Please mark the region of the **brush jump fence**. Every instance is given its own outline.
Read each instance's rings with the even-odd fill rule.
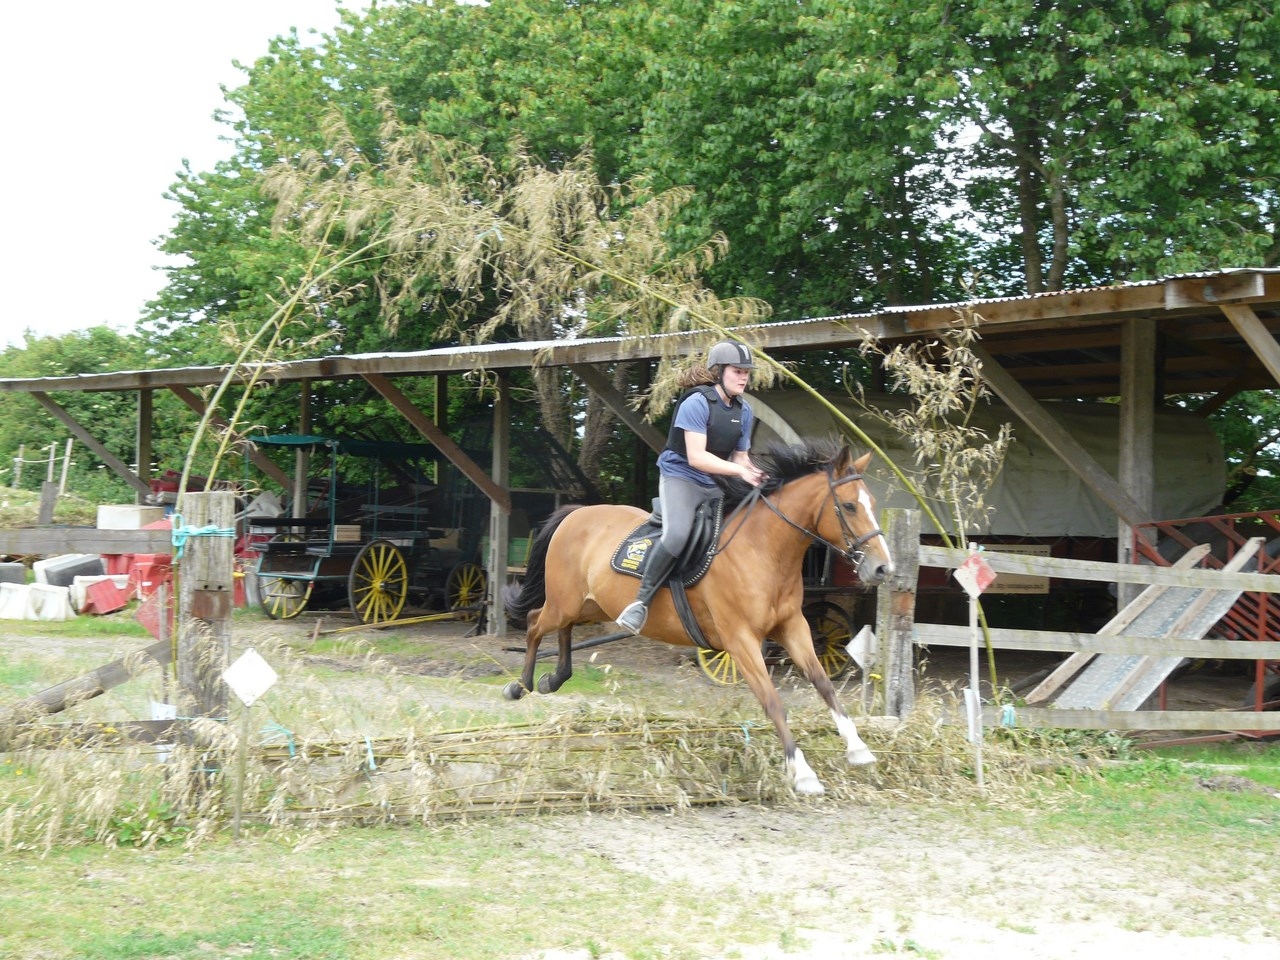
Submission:
[[[1114,709],[1108,699],[1120,702],[1134,679],[1119,680],[1113,690],[1102,690],[1101,705],[1085,708],[990,704],[983,706],[983,725],[1046,728],[1203,731],[1257,733],[1280,731],[1280,712],[1264,712],[1261,700],[1268,662],[1280,661],[1280,642],[1266,639],[1231,640],[1205,636],[1222,614],[1201,625],[1192,622],[1197,611],[1213,617],[1212,602],[1231,608],[1243,593],[1253,609],[1260,606],[1256,599],[1280,592],[1280,577],[1265,573],[1192,568],[1208,549],[1173,567],[1117,564],[998,552],[994,546],[982,554],[995,573],[1112,583],[1145,584],[1143,594],[1098,633],[992,628],[985,632],[993,649],[1059,651],[1068,655],[1064,665],[1082,667],[1105,658],[1134,662],[1136,670],[1183,659],[1255,660],[1257,703],[1234,711]],[[897,573],[878,588],[877,628],[886,713],[905,717],[914,700],[912,669],[915,646],[969,646],[973,640],[970,627],[916,622],[915,597],[920,566],[954,570],[969,556],[968,551],[920,544],[918,512],[886,509],[881,518],[895,558]],[[1159,630],[1146,632],[1152,621],[1139,616],[1160,593],[1180,590],[1184,603]],[[1241,553],[1236,564],[1242,567],[1261,545],[1261,538],[1251,540],[1249,554]],[[1049,693],[1064,688],[1070,677]]]

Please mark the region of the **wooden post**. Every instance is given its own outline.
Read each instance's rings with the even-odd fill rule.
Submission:
[[[892,508],[882,511],[881,519],[895,567],[895,573],[878,587],[876,633],[879,641],[876,662],[884,690],[884,714],[904,718],[914,706],[914,611],[918,577],[920,516],[918,511]]]
[[[47,526],[52,524],[58,497],[58,483],[50,481],[42,483],[37,522],[39,526]]]
[[[1150,317],[1125,320],[1121,327],[1121,374],[1120,429],[1118,441],[1118,483],[1147,515],[1153,515],[1154,491],[1154,413],[1156,402],[1156,356],[1157,342],[1156,321]],[[1139,562],[1134,547],[1135,528],[1124,516],[1117,519],[1117,563],[1134,564]],[[1137,598],[1142,589],[1138,584],[1118,583],[1117,587],[1117,609],[1122,609]],[[1155,540],[1154,531],[1148,528],[1142,533],[1150,542]]]
[[[506,582],[509,538],[509,513],[495,504],[490,507],[488,576],[489,582],[489,605],[488,628],[490,634],[503,639],[507,634],[505,607],[502,592]],[[510,404],[510,380],[504,373],[499,373],[494,408],[492,464],[492,477],[494,482],[505,489],[509,482]]]
[[[65,449],[60,474],[58,489],[58,496],[65,495],[66,491],[69,469],[71,462],[71,456],[74,440],[73,438],[68,438],[65,445]]]
[[[179,584],[179,604],[177,622],[177,666],[180,716],[227,717],[227,692],[221,676],[229,661],[231,616],[233,608],[234,496],[230,490],[201,493],[183,493],[179,502],[183,527],[189,532],[205,530],[220,531],[188,536],[177,564]]]
[[[137,401],[135,455],[135,472],[138,478],[149,486],[152,478],[153,440],[153,429],[154,395],[151,389],[141,389],[138,393]],[[135,502],[141,504],[158,502],[150,499],[151,494],[145,494],[140,490],[135,490]]]
[[[301,519],[307,517],[308,501],[308,481],[310,474],[310,453],[305,447],[299,447],[295,452],[294,473],[290,492],[291,500],[290,517]],[[298,432],[303,435],[311,434],[311,380],[301,380],[299,409]]]
[[[449,425],[448,374],[440,373],[434,377],[433,421],[441,431],[448,431]],[[431,473],[433,481],[438,484],[442,482],[442,466],[438,458],[433,458]]]

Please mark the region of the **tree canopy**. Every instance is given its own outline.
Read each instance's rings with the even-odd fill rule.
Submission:
[[[184,259],[147,312],[149,364],[221,362],[300,286],[319,273],[327,282],[304,299],[273,348],[277,357],[445,346],[468,336],[521,337],[588,317],[586,328],[605,321],[600,289],[568,291],[521,314],[490,258],[466,292],[439,261],[405,259],[371,247],[397,219],[394,205],[358,217],[351,193],[447,182],[441,158],[450,154],[455,186],[479,206],[571,175],[591,179],[593,215],[607,225],[648,210],[659,228],[647,277],[694,262],[704,292],[718,303],[762,304],[781,319],[1151,278],[1185,270],[1280,263],[1276,218],[1280,172],[1280,11],[1249,0],[814,0],[790,4],[762,0],[492,0],[484,4],[401,0],[343,14],[341,27],[313,42],[283,35],[226,95],[235,154],[209,171],[182,169],[170,191],[180,211],[161,248]],[[309,179],[308,202],[348,191],[325,242],[300,227],[307,214],[280,185]],[[583,412],[563,387],[529,384],[546,403],[559,390],[556,436],[575,444]],[[337,419],[357,409],[367,421],[369,397],[343,394],[322,401]],[[434,159],[420,150],[406,166],[406,143],[436,143]],[[475,222],[470,244],[487,228]]]

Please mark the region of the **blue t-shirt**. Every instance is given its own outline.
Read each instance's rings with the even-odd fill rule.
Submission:
[[[677,409],[673,423],[675,427],[689,433],[707,435],[710,412],[707,398],[699,393],[693,393],[684,400]],[[706,486],[715,486],[716,482],[710,474],[692,467],[686,458],[675,451],[664,449],[657,459],[660,476],[687,480]],[[744,398],[741,404],[741,434],[735,448],[738,452],[749,450],[754,412]],[[723,409],[729,409],[728,405],[722,404]]]

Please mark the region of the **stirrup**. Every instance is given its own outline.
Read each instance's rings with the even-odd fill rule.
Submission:
[[[635,635],[639,634],[647,619],[647,606],[639,601],[634,601],[622,610],[615,622],[622,628]]]

